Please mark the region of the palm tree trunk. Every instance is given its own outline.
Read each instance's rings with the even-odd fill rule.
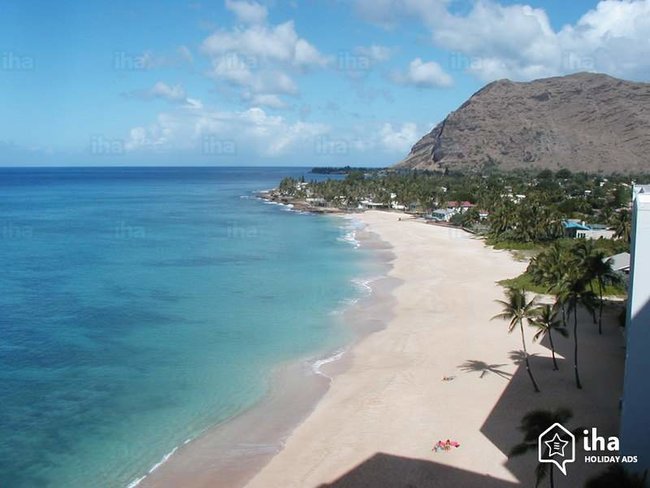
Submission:
[[[602,335],[602,323],[603,301],[603,283],[601,279],[599,277],[599,296],[600,300],[599,305],[599,317],[598,321],[599,327],[599,334]]]
[[[520,323],[520,328],[522,340],[522,343],[524,354],[526,369],[530,379],[534,387],[536,393],[540,391],[532,373],[529,362],[529,360],[525,340],[523,325],[523,323]]]
[[[550,481],[550,488],[555,488],[554,479],[554,468],[552,464],[551,463],[550,469],[550,473],[549,477]]]
[[[582,389],[582,385],[580,380],[578,366],[578,346],[577,327],[578,323],[577,318],[577,303],[575,303],[573,308],[574,318],[574,371],[575,375],[576,385],[578,389]]]
[[[566,310],[565,305],[563,302],[561,305],[562,315],[563,328],[564,326],[566,329],[567,323]]]
[[[593,323],[596,324],[597,322],[596,312],[593,308],[591,312],[592,312]],[[589,284],[590,291],[593,293],[591,294],[595,293],[594,290],[593,285],[593,281],[590,281]]]
[[[552,332],[550,328],[549,327],[548,335],[552,353],[553,367],[554,365],[553,369],[557,371],[559,368],[557,364],[556,359],[554,345],[552,337]]]

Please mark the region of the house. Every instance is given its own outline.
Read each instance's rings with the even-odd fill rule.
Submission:
[[[601,239],[599,238],[607,239],[611,239],[615,236],[615,231],[610,229],[596,229],[592,228],[588,230],[580,230],[576,231],[576,238],[595,239]]]
[[[606,226],[599,224],[586,224],[584,221],[580,221],[576,219],[568,219],[563,222],[565,232],[565,236],[573,238],[597,239],[601,238],[608,239],[614,238],[615,232]]]
[[[368,200],[362,200],[359,204],[358,208],[361,209],[373,209],[384,208],[388,208],[388,204],[384,203],[372,202],[374,201]]]
[[[609,261],[613,271],[628,274],[630,270],[630,253],[624,252],[605,258],[605,261]]]
[[[585,231],[590,230],[590,227],[586,226],[584,222],[576,219],[568,219],[562,222],[565,230],[565,237],[577,238],[577,231]]]
[[[323,198],[317,197],[319,198],[312,197],[310,197],[305,199],[305,201],[313,206],[324,207],[326,206],[326,200]]]
[[[457,214],[461,214],[466,212],[470,209],[477,206],[468,201],[449,201],[446,206],[447,210]]]
[[[446,208],[448,209],[437,209],[432,212],[431,217],[434,220],[440,221],[449,222],[453,215],[459,213],[453,209]]]
[[[630,276],[626,323],[626,355],[623,396],[621,406],[621,420],[620,433],[621,449],[620,454],[638,456],[638,463],[629,465],[630,469],[642,472],[650,467],[650,396],[648,381],[650,371],[650,307],[650,192],[640,191],[634,194],[631,246]]]
[[[468,201],[449,201],[447,204],[447,209],[454,209],[462,213],[463,213],[471,208],[476,206]]]

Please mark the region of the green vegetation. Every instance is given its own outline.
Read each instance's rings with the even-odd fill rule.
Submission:
[[[548,337],[552,354],[552,359],[554,367],[553,369],[557,371],[559,367],[556,360],[555,347],[553,340],[553,331],[567,338],[568,334],[566,328],[557,317],[557,311],[555,307],[547,304],[539,307],[537,315],[531,322],[531,324],[538,329],[532,340],[536,341],[546,336]]]
[[[579,368],[579,338],[578,309],[587,309],[601,333],[604,297],[613,295],[624,296],[626,291],[620,276],[612,270],[608,257],[629,250],[630,229],[631,177],[592,175],[561,170],[555,173],[547,170],[534,174],[529,172],[474,174],[444,174],[418,171],[350,170],[344,179],[307,183],[285,178],[280,186],[281,195],[299,199],[316,198],[330,206],[350,210],[365,206],[395,208],[434,219],[443,219],[450,224],[465,228],[486,238],[487,243],[498,249],[518,250],[522,255],[532,255],[526,273],[500,283],[506,287],[506,300],[500,301],[504,311],[496,317],[509,320],[509,331],[520,329],[526,368],[535,392],[540,390],[530,368],[524,334],[524,322],[537,328],[537,338],[557,332],[567,336],[567,325],[571,322],[573,343],[573,369],[577,389],[583,388]],[[583,222],[612,228],[613,239],[597,239],[575,238],[578,231],[590,230]],[[538,307],[534,299],[527,300],[526,291],[554,296],[556,302],[552,308]]]
[[[538,294],[549,294],[548,286],[537,284],[533,281],[532,276],[526,272],[525,272],[514,278],[501,280],[497,283],[505,288],[519,288],[526,291]],[[610,297],[625,298],[627,295],[627,290],[621,280],[613,283],[604,285],[603,290],[603,297]],[[591,285],[595,287],[595,283]]]
[[[572,333],[574,345],[574,371],[576,387],[581,390],[582,386],[579,369],[578,309],[583,307],[591,314],[600,334],[602,334],[602,314],[605,296],[613,289],[621,287],[622,277],[613,271],[605,251],[593,240],[578,239],[571,241],[559,240],[550,245],[531,260],[525,273],[513,279],[502,282],[506,287],[507,300],[498,302],[505,307],[500,318],[518,317],[520,327],[525,318],[529,325],[538,327],[538,336],[548,333],[552,345],[551,331],[558,330],[564,336],[572,315]],[[553,307],[534,307],[534,300],[527,301],[525,290],[531,290],[537,293],[546,293],[555,296],[555,303]]]
[[[541,251],[544,247],[544,245],[540,243],[530,242],[522,242],[510,240],[500,240],[496,238],[487,236],[486,240],[486,244],[493,247],[494,249],[499,250],[528,251],[537,252]]]
[[[537,251],[535,256],[531,258],[530,263],[526,271],[517,277],[500,281],[499,284],[506,287],[514,287],[540,294],[551,294],[553,286],[561,277],[559,271],[575,266],[583,266],[592,267],[593,278],[588,284],[589,289],[596,290],[601,297],[608,296],[624,297],[628,294],[621,276],[614,274],[605,262],[607,257],[628,250],[628,244],[619,240],[611,240],[559,239],[550,244],[542,245],[523,245],[517,248]],[[511,249],[510,247],[499,247],[504,243],[498,243],[494,248]],[[589,263],[581,263],[580,259],[590,259]],[[589,258],[584,258],[585,253]]]
[[[548,293],[548,288],[543,285],[538,285],[533,282],[532,276],[525,272],[520,275],[516,277],[511,279],[507,279],[499,281],[498,283],[505,288],[517,288],[526,291],[532,292],[538,294],[544,294]]]
[[[533,386],[535,392],[541,392],[534,377],[530,367],[524,331],[524,321],[527,321],[529,326],[534,321],[538,314],[535,304],[535,298],[529,301],[526,296],[525,292],[516,288],[508,288],[506,294],[506,300],[498,300],[497,302],[503,306],[502,312],[494,316],[492,319],[501,319],[509,321],[508,332],[511,333],[516,327],[520,330],[526,370]]]
[[[606,244],[621,250],[628,248],[631,225],[629,206],[631,201],[631,182],[635,178],[649,180],[649,176],[593,175],[562,170],[555,172],[545,170],[537,173],[520,171],[506,173],[495,171],[484,174],[460,174],[343,167],[339,168],[315,168],[316,172],[328,174],[346,174],[345,178],[305,183],[288,177],[280,183],[279,191],[282,196],[296,199],[319,198],[329,207],[354,210],[364,203],[402,210],[424,216],[431,216],[434,210],[452,208],[450,223],[462,227],[487,238],[487,243],[501,249],[537,250],[567,235],[564,223],[568,219],[611,228],[615,233],[616,240],[602,239],[616,244]]]

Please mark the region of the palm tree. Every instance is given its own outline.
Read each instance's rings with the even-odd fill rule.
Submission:
[[[537,410],[527,413],[522,419],[519,428],[524,434],[524,438],[522,442],[513,447],[509,454],[509,457],[519,456],[531,451],[537,451],[538,447],[538,439],[540,435],[555,423],[559,423],[565,425],[573,416],[571,410],[564,408],[559,408],[555,411],[541,410]],[[538,463],[536,470],[536,488],[549,470],[549,463]],[[554,472],[551,464],[549,476],[550,487],[554,488]],[[582,429],[575,429],[573,433],[579,436]]]
[[[556,294],[556,305],[561,309],[563,324],[566,328],[566,309],[565,304],[557,297],[558,287],[564,280],[570,267],[569,264],[570,256],[557,240],[547,249],[531,259],[531,261],[527,269],[527,273],[531,275],[534,283],[540,285],[544,285],[548,287],[548,292]]]
[[[514,205],[509,201],[505,200],[498,204],[494,209],[488,218],[488,222],[490,227],[490,235],[496,238],[498,238],[512,229],[515,218],[515,210]]]
[[[492,317],[492,320],[497,319],[509,320],[509,325],[508,332],[510,333],[518,326],[520,330],[524,355],[526,370],[533,385],[535,393],[540,391],[532,373],[529,362],[529,357],[527,351],[523,324],[525,320],[529,322],[534,319],[535,297],[528,302],[525,292],[521,289],[509,287],[506,291],[506,300],[497,300],[495,301],[503,306],[502,312]]]
[[[556,359],[552,332],[555,331],[564,337],[568,337],[568,332],[557,317],[557,308],[547,304],[546,304],[536,308],[536,317],[532,320],[531,325],[535,326],[538,330],[533,339],[534,341],[540,339],[548,334],[552,354],[553,366],[553,370],[559,370]]]
[[[574,370],[577,389],[582,389],[582,385],[580,379],[578,365],[578,321],[577,316],[579,304],[589,311],[593,311],[594,307],[594,293],[587,289],[585,278],[574,271],[565,279],[560,286],[558,297],[561,303],[566,303],[569,317],[573,313],[574,325],[573,329],[574,345]]]
[[[630,242],[631,238],[631,218],[629,210],[621,210],[616,213],[611,222],[613,224],[615,233],[615,238],[623,240],[626,242]]]
[[[612,487],[623,488],[642,488],[646,487],[647,469],[643,474],[631,473],[627,471],[620,464],[616,464],[608,467],[606,471],[595,477],[589,479],[585,485],[585,488],[608,488]]]
[[[571,250],[571,266],[575,272],[579,274],[581,279],[589,286],[589,290],[593,293],[594,291],[593,282],[595,278],[594,265],[595,258],[597,251],[593,240],[588,240],[583,238],[578,240]],[[597,323],[597,319],[595,310],[595,306],[591,311],[594,325]]]
[[[596,249],[589,260],[590,274],[594,276],[598,283],[599,295],[599,309],[598,318],[599,334],[602,334],[602,316],[604,301],[603,297],[605,284],[608,282],[615,282],[619,280],[619,278],[612,268],[611,260],[607,259],[605,253]]]

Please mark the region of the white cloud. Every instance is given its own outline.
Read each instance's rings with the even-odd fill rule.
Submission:
[[[310,161],[321,164],[341,164],[342,160],[391,163],[407,153],[411,147],[425,132],[429,125],[420,125],[413,122],[383,122],[369,121],[334,128],[325,123],[291,120],[285,116],[269,114],[265,109],[256,106],[245,110],[229,111],[201,108],[190,110],[178,108],[171,112],[160,114],[152,124],[135,127],[129,132],[124,145],[127,159],[140,158],[144,160],[151,156],[166,154],[175,154],[189,161],[244,163],[273,159],[286,163]]]
[[[394,73],[392,78],[395,82],[400,84],[411,85],[422,88],[432,88],[449,87],[453,85],[453,78],[437,63],[433,61],[425,62],[419,57],[410,62],[408,69],[405,73]]]
[[[588,11],[574,26],[565,26],[557,35],[563,56],[562,69],[569,71],[575,71],[583,68],[588,69],[591,64],[594,70],[607,72],[614,75],[646,80],[650,75],[650,0],[620,1],[607,0],[599,2],[596,9]]]
[[[485,80],[507,77],[518,79],[530,79],[550,75],[558,71],[559,66],[552,65],[561,61],[561,50],[545,10],[524,5],[503,6],[487,0],[476,3],[467,16],[447,15],[445,22],[433,28],[432,36],[435,43],[453,51],[451,58],[451,69],[467,71]]]
[[[136,127],[131,129],[124,145],[126,151],[144,150],[157,151],[168,149],[174,133],[178,131],[180,125],[176,118],[167,114],[160,114],[157,118],[156,122],[147,127]]]
[[[388,61],[391,57],[393,53],[393,49],[384,46],[378,45],[372,45],[368,46],[359,46],[354,49],[354,53],[357,55],[366,57],[373,63],[380,63]]]
[[[148,70],[170,68],[180,68],[193,64],[193,55],[188,47],[182,45],[177,47],[172,51],[160,53],[156,53],[152,51],[146,51],[141,54],[135,55],[125,52],[119,52],[114,53],[114,64],[116,69],[141,69]]]
[[[217,31],[203,41],[202,48],[209,56],[217,57],[234,53],[255,59],[258,63],[267,62],[276,62],[295,67],[324,66],[328,60],[318,52],[318,50],[307,41],[297,35],[293,21],[289,21],[275,26],[264,26],[256,25],[243,29],[236,29],[228,31]]]
[[[450,16],[444,24],[433,29],[433,40],[440,45],[467,55],[470,59],[458,58],[459,66],[485,80],[506,77],[523,80],[582,71],[603,71],[617,76],[638,78],[650,72],[650,0],[632,0],[618,1],[606,0],[598,3],[597,7],[583,15],[575,25],[567,25],[558,31],[554,31],[545,10],[523,5],[504,6],[488,1],[478,2],[466,17]]]
[[[485,82],[500,78],[523,80],[582,71],[598,71],[625,78],[648,79],[650,72],[650,0],[601,0],[594,9],[588,11],[574,24],[554,30],[545,10],[522,4],[503,5],[494,0],[477,0],[465,14],[452,13],[449,0],[355,0],[356,8],[360,15],[368,21],[389,26],[407,18],[411,21],[418,19],[430,30],[434,44],[450,51],[450,70],[470,72]]]
[[[265,22],[268,14],[266,7],[256,2],[231,0],[226,0],[225,5],[228,10],[234,13],[240,22],[250,24],[259,24]]]
[[[251,84],[253,79],[253,74],[250,67],[255,63],[245,59],[237,53],[230,53],[217,57],[212,60],[212,69],[209,75],[217,80],[221,79],[239,85],[245,86]]]
[[[161,81],[157,81],[150,89],[144,90],[138,90],[125,94],[125,97],[146,100],[161,99],[175,105],[179,105],[185,108],[192,109],[202,108],[202,102],[197,99],[188,97],[184,88],[181,84],[171,85]]]
[[[409,122],[401,124],[401,127],[395,127],[390,123],[385,123],[382,127],[379,133],[380,141],[381,146],[391,152],[402,154],[406,154],[412,146],[422,135],[418,128],[417,124]]]
[[[171,86],[163,82],[158,81],[149,91],[150,95],[155,98],[162,98],[174,102],[184,102],[187,98],[186,93],[183,87],[179,84]]]
[[[408,153],[413,144],[419,140],[426,132],[424,127],[412,122],[395,123],[391,122],[365,122],[339,131],[339,134],[333,133],[324,138],[323,143],[327,147],[334,149],[338,147],[347,147],[359,156],[371,154],[386,157],[388,162],[394,161]]]
[[[224,82],[239,88],[242,99],[254,102],[258,97],[267,106],[281,107],[282,103],[278,103],[278,95],[297,95],[299,90],[293,77],[307,69],[324,66],[330,61],[305,39],[298,36],[292,20],[275,26],[256,24],[241,28],[217,31],[204,40],[201,50],[211,58],[211,69],[208,75],[218,82]]]
[[[253,95],[250,99],[251,105],[259,107],[267,107],[271,108],[280,109],[286,108],[286,104],[281,98],[276,95],[266,94],[261,94],[259,95]]]
[[[330,130],[326,124],[299,122],[291,122],[281,116],[267,114],[262,108],[254,107],[243,111],[225,112],[201,108],[191,111],[180,111],[173,113],[160,114],[155,122],[148,126],[141,126],[131,129],[125,145],[126,150],[130,152],[145,151],[172,151],[181,150],[203,154],[208,157],[218,155],[214,148],[238,148],[236,153],[232,151],[224,153],[228,157],[278,157],[300,148],[304,151],[313,151],[315,138],[326,133]]]

